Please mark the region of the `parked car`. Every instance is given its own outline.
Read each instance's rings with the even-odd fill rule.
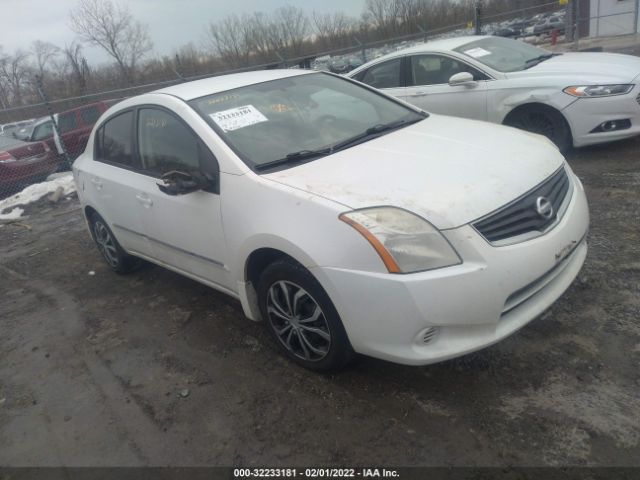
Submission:
[[[533,30],[533,35],[540,35],[545,33],[549,33],[555,30],[559,33],[564,33],[565,29],[565,24],[564,17],[554,16],[550,16],[545,19],[539,23],[535,24]]]
[[[31,119],[26,121],[23,121],[5,124],[0,127],[0,136],[6,136],[4,137],[12,136],[16,133],[21,129],[28,126],[32,123]]]
[[[115,104],[118,100],[98,102],[69,110],[56,114],[55,118],[58,123],[58,128],[68,154],[71,160],[77,158],[84,150],[93,126],[98,119],[110,106]],[[49,117],[44,117],[39,119],[27,139],[31,141],[45,141],[51,150],[55,152],[62,153],[62,147]]]
[[[348,76],[382,90],[430,112],[489,121],[516,127],[547,136],[563,151],[573,145],[577,147],[632,137],[640,133],[640,57],[597,52],[553,53],[517,40],[479,36],[455,38],[431,42],[383,57],[350,72]]]
[[[506,27],[502,27],[498,29],[493,32],[493,35],[503,37],[516,37],[522,34],[522,29],[519,28],[514,26],[508,26]]]
[[[57,169],[57,157],[44,142],[26,142],[13,138],[0,136],[0,193],[43,180]]]
[[[330,61],[329,65],[330,71],[334,73],[341,74],[347,73],[350,69],[349,62],[342,58],[335,58]]]
[[[107,265],[120,274],[135,267],[136,257],[146,259],[238,298],[248,318],[263,321],[284,353],[307,368],[323,370],[344,366],[356,352],[396,362],[416,365],[432,363],[480,349],[510,335],[546,310],[573,281],[585,259],[588,209],[583,188],[557,149],[544,137],[487,123],[429,114],[352,80],[325,72],[272,70],[227,75],[178,85],[120,102],[96,124],[85,151],[72,166],[78,193],[91,234]]]

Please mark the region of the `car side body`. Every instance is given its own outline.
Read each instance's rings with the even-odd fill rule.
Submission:
[[[381,57],[350,72],[348,76],[373,86],[430,112],[476,119],[508,125],[513,116],[530,107],[544,109],[558,116],[570,133],[567,143],[576,147],[629,138],[640,134],[640,59],[629,55],[590,52],[555,55],[524,70],[508,72],[497,71],[480,61],[486,53],[481,49],[470,49],[471,55],[460,52],[469,43],[493,37],[473,36],[433,41]],[[443,77],[421,83],[412,79],[411,71],[417,59],[430,59],[443,65],[455,65],[447,71],[454,73],[468,72],[473,77],[462,83],[452,83],[449,74],[443,70]],[[565,92],[568,87],[579,85],[609,85],[613,84],[633,85],[631,89],[624,94],[599,98],[578,98]],[[393,69],[398,76],[388,75],[376,83],[370,80],[375,70]],[[520,43],[516,40],[495,39],[507,46]]]

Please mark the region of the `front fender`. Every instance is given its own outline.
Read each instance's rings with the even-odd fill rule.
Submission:
[[[549,106],[561,111],[576,101],[577,99],[569,95],[554,87],[547,87],[534,89],[526,88],[507,91],[505,95],[495,95],[493,108],[488,109],[493,116],[490,121],[502,124],[509,113],[519,106],[536,103]]]

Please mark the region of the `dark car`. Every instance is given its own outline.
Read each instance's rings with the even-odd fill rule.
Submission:
[[[339,58],[332,60],[329,65],[330,71],[337,74],[347,73],[351,69],[348,62],[346,60]]]
[[[0,193],[43,180],[57,169],[58,165],[57,155],[45,142],[25,142],[11,137],[0,137]]]
[[[522,35],[522,29],[517,27],[518,26],[510,26],[506,27],[500,28],[493,32],[493,35],[498,36],[511,38],[512,37],[516,37]]]

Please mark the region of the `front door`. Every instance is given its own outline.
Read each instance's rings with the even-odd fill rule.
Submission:
[[[487,76],[465,63],[446,55],[430,54],[409,56],[408,61],[407,85],[403,98],[407,102],[433,113],[487,121]],[[474,85],[449,85],[449,79],[454,75],[463,72],[472,73],[475,81]]]
[[[161,191],[158,186],[163,181],[159,178],[165,173],[172,171],[191,173],[218,173],[218,165],[214,156],[192,130],[174,113],[161,108],[144,107],[138,110],[137,129],[137,144],[142,173],[146,175],[147,180],[139,189],[136,198],[143,210],[143,222],[145,233],[153,248],[153,257],[163,264],[203,280],[228,288],[232,287],[226,262],[226,245],[223,231],[219,190],[215,188],[178,195],[170,195]]]

